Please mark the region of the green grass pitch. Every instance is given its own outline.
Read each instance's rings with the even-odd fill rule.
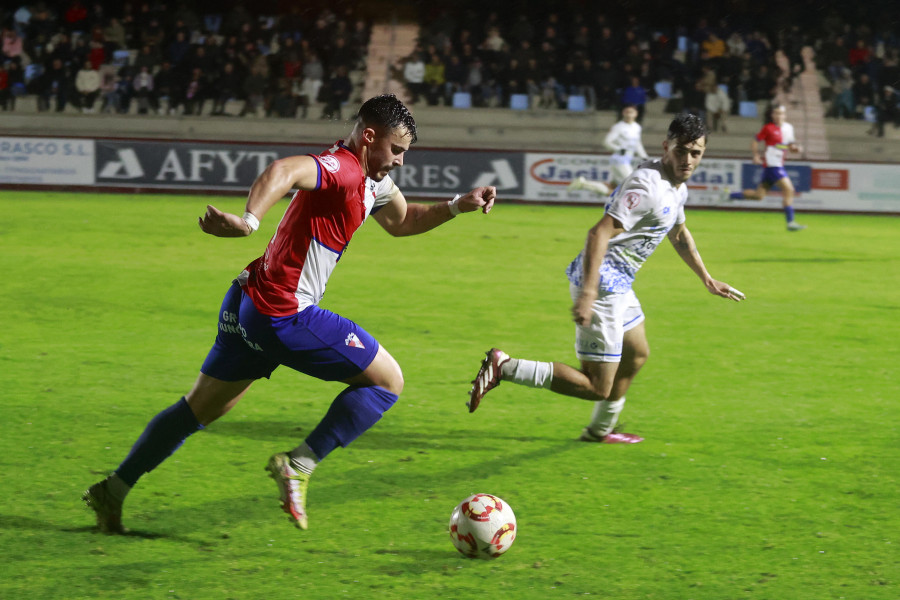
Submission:
[[[208,202],[235,213],[243,210],[241,198],[26,192],[0,193],[0,264],[2,271],[0,494],[1,599],[551,598],[884,600],[900,598],[900,435],[897,416],[900,325],[900,238],[895,217],[800,215],[810,229],[789,235],[777,213],[688,211],[688,222],[712,275],[746,292],[746,302],[734,303],[711,296],[666,242],[641,272],[635,285],[646,315],[652,356],[629,393],[623,422],[647,441],[634,446],[591,445],[574,441],[591,412],[589,403],[504,383],[471,416],[465,409],[467,390],[485,350],[497,345],[515,356],[575,363],[565,268],[602,209],[499,204],[487,218],[467,214],[424,236],[393,239],[372,222],[358,232],[331,281],[322,305],[355,320],[375,335],[403,366],[407,389],[383,420],[349,448],[336,450],[318,469],[310,485],[310,530],[301,533],[289,525],[263,468],[270,453],[291,448],[315,426],[339,388],[280,368],[270,381],[259,382],[229,415],[192,437],[174,456],[140,482],[126,502],[127,537],[103,537],[79,499],[85,488],[117,465],[150,418],[188,390],[215,334],[217,307],[233,276],[262,251],[285,207],[279,204],[250,239],[218,239],[202,234],[195,223]],[[452,548],[446,528],[453,505],[473,492],[495,493],[510,503],[519,519],[519,535],[510,552],[493,562],[466,560]]]

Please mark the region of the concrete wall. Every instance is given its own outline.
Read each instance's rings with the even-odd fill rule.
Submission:
[[[141,137],[147,138],[297,142],[329,145],[349,132],[349,122],[317,119],[321,109],[312,106],[306,119],[281,119],[252,116],[242,117],[178,116],[91,114],[81,114],[71,109],[64,113],[37,113],[25,98],[14,112],[0,113],[0,132],[9,135],[25,135]],[[419,127],[419,145],[425,147],[570,151],[606,153],[600,143],[617,116],[611,111],[578,113],[559,110],[536,110],[516,111],[498,108],[462,109],[417,105],[412,108]],[[832,160],[900,163],[900,130],[888,126],[885,138],[877,138],[866,133],[870,125],[862,121],[839,121],[830,119],[825,122]],[[754,118],[729,117],[728,133],[711,133],[707,156],[747,158],[751,139],[761,127],[761,120]],[[648,107],[644,123],[644,144],[651,155],[657,154],[672,115],[665,113],[663,101],[653,101]],[[344,111],[345,120],[353,114],[355,107],[347,106]],[[239,107],[233,106],[230,113],[237,114]]]

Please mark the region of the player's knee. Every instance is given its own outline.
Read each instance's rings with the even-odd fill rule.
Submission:
[[[384,382],[381,386],[390,392],[398,396],[402,393],[404,385],[404,380],[402,372],[398,364],[394,363],[393,368],[389,369],[385,376]]]
[[[399,396],[404,386],[404,378],[400,367],[396,360],[382,346],[379,350],[373,361],[365,371],[357,377],[346,380],[346,383],[357,385],[374,385],[382,388],[391,393]]]
[[[608,381],[598,378],[591,378],[590,387],[586,395],[586,399],[599,401],[603,400],[607,400],[612,391],[613,381]]]
[[[590,400],[601,401],[608,400],[611,393],[611,387],[604,386],[602,387],[596,387],[592,389],[593,394]]]
[[[228,412],[240,399],[252,383],[251,379],[232,382],[219,380],[201,373],[191,390],[185,396],[185,400],[199,422],[204,426],[208,425]]]
[[[649,347],[643,347],[635,350],[632,362],[635,371],[639,370],[647,361],[650,355],[650,351]]]
[[[385,350],[382,348],[384,358],[387,359],[382,361],[381,368],[382,383],[380,383],[381,387],[398,396],[402,393],[404,386],[404,379],[403,374],[398,362]]]

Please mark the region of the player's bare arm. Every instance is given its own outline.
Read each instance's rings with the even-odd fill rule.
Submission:
[[[684,223],[674,226],[667,236],[681,258],[699,277],[711,294],[741,302],[745,297],[743,293],[724,282],[718,281],[711,277],[704,264],[691,234],[687,227]]]
[[[763,162],[761,154],[759,152],[759,142],[754,138],[751,143],[752,160],[753,164],[761,165]]]
[[[648,159],[649,156],[641,141],[639,140],[636,147],[635,151],[635,155],[642,159]]]
[[[581,291],[572,308],[573,321],[577,324],[583,326],[590,324],[593,312],[592,306],[597,297],[599,282],[599,270],[608,248],[609,240],[624,231],[622,224],[616,219],[606,213],[599,222],[589,230],[585,246],[583,265],[583,275]]]
[[[452,219],[455,215],[449,202],[441,202],[428,205],[407,202],[402,192],[396,187],[391,191],[390,201],[372,216],[387,232],[394,236],[406,236],[424,233]],[[473,212],[480,209],[484,214],[490,212],[496,199],[496,189],[493,185],[474,189],[455,200],[455,206],[460,213]]]
[[[249,193],[243,217],[222,211],[208,204],[206,214],[199,219],[199,226],[206,233],[220,237],[241,237],[250,235],[263,217],[273,206],[293,189],[313,190],[316,184],[318,169],[315,159],[309,156],[294,156],[273,161],[254,182]]]

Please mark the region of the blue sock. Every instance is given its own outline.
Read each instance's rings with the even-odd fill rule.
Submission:
[[[792,205],[789,205],[784,207],[784,211],[787,223],[788,222],[789,223],[794,221],[794,210]]]
[[[732,192],[729,196],[730,199],[735,200],[739,200],[744,199],[744,196],[742,191],[737,191],[739,192]]]
[[[115,472],[126,485],[133,486],[142,475],[154,469],[179,448],[187,437],[203,427],[197,420],[183,396],[179,401],[157,414],[148,424],[128,455]]]
[[[305,441],[321,461],[338,446],[345,447],[374,425],[396,401],[398,396],[379,386],[371,386],[363,387],[351,386],[336,397],[325,416]]]

